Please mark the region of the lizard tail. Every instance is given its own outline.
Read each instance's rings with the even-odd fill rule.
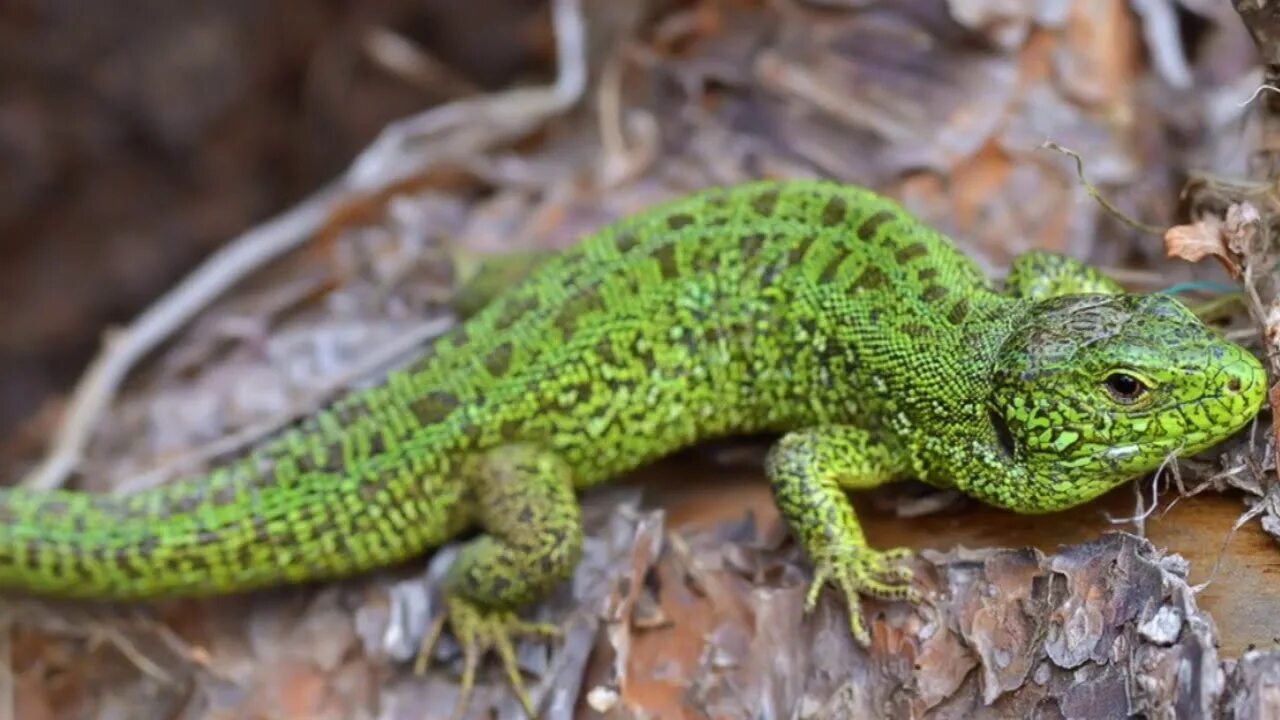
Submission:
[[[332,578],[402,561],[446,540],[455,529],[427,519],[450,517],[448,483],[368,483],[339,474],[266,472],[256,462],[246,460],[198,477],[123,497],[70,491],[37,492],[21,489],[0,490],[0,586],[54,596],[115,600],[218,594],[283,583]]]

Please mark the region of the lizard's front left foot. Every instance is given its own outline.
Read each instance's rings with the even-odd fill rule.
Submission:
[[[460,720],[465,716],[474,686],[476,672],[481,658],[490,651],[496,652],[505,670],[511,687],[529,718],[536,718],[535,708],[525,689],[517,662],[513,638],[523,636],[558,638],[562,633],[560,628],[552,624],[527,622],[511,611],[487,609],[463,598],[451,596],[446,598],[446,611],[432,625],[423,643],[415,665],[415,673],[422,674],[447,623],[463,651],[464,667],[461,682],[461,693],[453,715],[454,720]]]
[[[814,555],[815,575],[806,599],[805,613],[812,611],[824,585],[830,583],[843,593],[847,601],[851,631],[855,639],[865,647],[870,643],[870,635],[861,611],[860,595],[864,594],[879,598],[919,602],[922,598],[920,591],[911,585],[912,570],[903,563],[915,553],[909,548],[898,548],[881,552],[865,546],[831,546]]]

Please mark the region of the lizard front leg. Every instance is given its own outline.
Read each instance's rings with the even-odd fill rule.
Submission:
[[[518,609],[538,599],[571,575],[581,556],[584,534],[570,468],[560,457],[534,444],[512,444],[485,452],[466,467],[466,476],[473,489],[475,512],[483,533],[466,544],[445,578],[446,613],[433,625],[418,660],[424,665],[446,622],[464,651],[464,667],[458,713],[466,712],[480,656],[491,650],[499,655],[515,693],[531,719],[535,714],[517,667],[512,637],[518,635],[558,636],[557,627],[523,621],[515,614]]]
[[[919,600],[919,593],[910,586],[911,572],[900,562],[911,555],[910,549],[901,548],[883,552],[872,549],[867,544],[846,490],[871,488],[899,477],[904,469],[886,446],[876,441],[869,432],[852,426],[824,426],[787,434],[771,449],[765,465],[778,507],[815,565],[815,576],[806,600],[806,611],[811,611],[824,584],[832,583],[845,595],[849,608],[851,633],[865,646],[870,637],[861,613],[859,597],[863,593],[881,598]]]

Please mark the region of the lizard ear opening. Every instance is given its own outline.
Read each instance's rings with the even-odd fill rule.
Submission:
[[[1009,458],[1013,458],[1015,453],[1015,441],[1004,417],[993,408],[988,408],[988,414],[989,420],[995,433],[1000,448]]]

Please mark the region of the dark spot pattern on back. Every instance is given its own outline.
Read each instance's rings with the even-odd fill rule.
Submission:
[[[447,332],[434,344],[433,351],[437,350],[442,347],[447,347],[456,349],[464,346],[468,344],[470,340],[470,334],[467,323],[460,323],[452,328]],[[429,361],[434,353],[429,352],[419,359],[423,362]]]
[[[945,297],[948,293],[947,288],[937,285],[931,285],[926,287],[922,294],[923,299],[928,302],[935,302]]]
[[[752,200],[751,204],[754,211],[764,217],[770,217],[775,211],[778,199],[778,194],[777,190],[772,189],[758,195]]]
[[[494,328],[500,331],[511,327],[538,307],[538,300],[533,297],[514,297],[503,304],[499,316],[495,321]]]
[[[848,257],[844,255],[838,255],[832,258],[822,271],[818,279],[818,283],[828,283],[834,280],[838,275],[839,269],[842,264]]]
[[[670,229],[674,231],[679,230],[694,223],[694,219],[691,215],[684,213],[678,213],[671,216],[667,219],[667,224]]]
[[[604,304],[600,297],[598,287],[589,287],[582,290],[577,294],[564,302],[553,320],[555,326],[563,332],[566,339],[573,334],[580,318],[589,313],[604,310]]]
[[[881,269],[875,266],[868,266],[854,282],[854,286],[863,289],[875,289],[884,286],[887,282],[887,278]]]
[[[673,244],[667,244],[658,249],[654,254],[654,258],[658,264],[661,274],[664,279],[673,279],[679,275],[679,269],[677,259],[677,247]]]
[[[459,405],[459,399],[453,394],[442,391],[433,391],[411,402],[410,407],[416,418],[424,424],[429,424],[441,422]]]
[[[631,231],[624,231],[617,234],[614,239],[615,246],[620,252],[624,253],[636,247],[640,242],[640,237],[635,233]]]
[[[322,448],[301,454],[295,458],[298,469],[303,472],[339,470],[345,466],[343,450],[341,442],[331,442]],[[173,504],[175,509],[185,512],[191,512],[197,509],[201,498],[187,498],[186,500]],[[188,507],[183,507],[184,502],[189,503],[194,502],[198,504]]]
[[[620,362],[620,358],[612,340],[607,337],[602,337],[597,343],[595,347],[596,355],[604,366],[615,366]]]
[[[856,232],[858,238],[864,242],[868,242],[874,239],[880,227],[884,224],[894,219],[894,214],[886,210],[880,210],[873,214],[858,225]]]
[[[561,391],[571,397],[573,405],[584,405],[590,403],[595,393],[596,389],[592,383],[588,382],[581,382],[566,387]]]
[[[752,258],[758,253],[765,243],[765,235],[758,233],[751,233],[742,236],[740,243],[741,251],[744,258]]]
[[[788,262],[794,267],[798,267],[801,263],[814,242],[814,236],[804,236],[788,253]]]
[[[914,242],[898,250],[895,254],[895,260],[900,264],[904,264],[910,261],[928,254],[927,246],[922,242]]]
[[[510,367],[513,352],[513,348],[511,342],[504,342],[491,350],[485,357],[484,362],[484,366],[491,376],[498,377],[505,375]]]
[[[846,201],[840,197],[833,197],[828,202],[823,210],[821,221],[826,227],[833,227],[842,224],[847,218],[848,209]]]
[[[954,325],[959,325],[965,320],[970,310],[968,301],[962,297],[952,308],[948,314],[947,319]]]

